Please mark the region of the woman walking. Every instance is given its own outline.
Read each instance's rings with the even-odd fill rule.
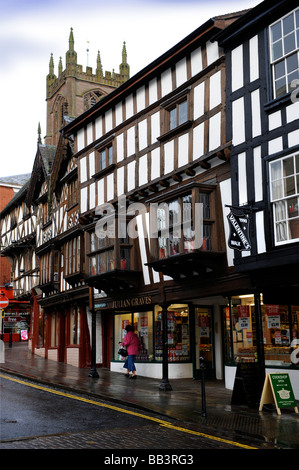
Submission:
[[[126,347],[128,354],[125,363],[123,367],[127,369],[126,377],[130,377],[130,372],[132,373],[131,378],[136,380],[136,368],[134,363],[135,359],[135,355],[138,354],[139,348],[140,350],[140,345],[138,337],[134,331],[133,327],[131,325],[127,325],[125,329],[126,329],[127,333],[124,338],[123,342],[119,343]]]

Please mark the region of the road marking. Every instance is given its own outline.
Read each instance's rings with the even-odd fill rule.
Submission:
[[[115,406],[103,403],[97,401],[67,393],[52,389],[47,387],[6,376],[7,375],[0,374],[0,377],[27,386],[40,390],[48,392],[53,394],[62,396],[68,398],[91,404],[116,411],[145,419],[151,421],[155,422],[162,426],[173,430],[182,432],[217,441],[245,449],[258,449],[258,448],[250,446],[236,442],[224,439],[211,435],[175,426],[168,422],[154,417],[149,416],[139,413],[128,410]]]

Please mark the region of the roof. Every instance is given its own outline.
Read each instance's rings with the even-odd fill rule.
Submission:
[[[10,176],[0,177],[0,185],[3,184],[15,185],[22,186],[30,179],[31,175],[31,173],[25,173],[27,174],[14,175]]]
[[[251,9],[244,15],[243,15],[232,24],[225,29],[219,32],[215,37],[221,46],[227,46],[231,45],[233,48],[237,46],[236,41],[238,37],[242,38],[244,35],[249,36],[247,35],[253,36],[257,30],[262,29],[287,13],[298,6],[298,0],[265,0],[257,5],[257,6]]]

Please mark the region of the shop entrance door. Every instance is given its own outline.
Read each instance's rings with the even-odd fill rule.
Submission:
[[[210,378],[215,378],[214,352],[214,348],[212,322],[212,312],[211,308],[199,307],[195,307],[194,311],[195,317],[195,368],[194,375],[196,379],[201,377],[200,365],[201,363],[200,358],[202,357],[204,359],[205,369],[205,377]]]

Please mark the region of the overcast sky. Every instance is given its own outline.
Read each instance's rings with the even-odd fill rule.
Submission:
[[[1,100],[0,125],[0,177],[31,172],[36,152],[38,123],[41,122],[42,138],[46,133],[46,75],[48,74],[50,54],[53,53],[55,69],[55,74],[58,75],[58,63],[60,55],[65,69],[65,54],[68,49],[68,40],[71,26],[74,32],[75,50],[78,55],[78,62],[85,69],[86,65],[90,65],[95,73],[97,51],[100,50],[103,70],[118,72],[121,61],[122,43],[126,41],[128,62],[132,76],[161,55],[213,16],[246,9],[261,4],[260,0],[112,0],[35,0],[0,0],[0,96]],[[88,59],[86,48],[89,47]]]

